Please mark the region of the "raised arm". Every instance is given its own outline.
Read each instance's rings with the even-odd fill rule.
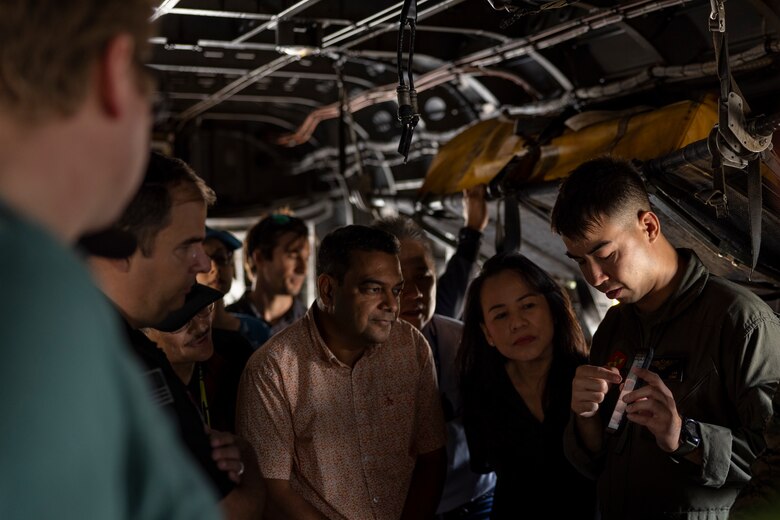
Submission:
[[[484,185],[479,185],[464,191],[463,202],[465,225],[459,232],[457,249],[448,262],[444,272],[438,280],[437,289],[436,312],[441,315],[458,319],[461,314],[466,291],[474,272],[481,244],[482,234],[488,223],[488,214]]]

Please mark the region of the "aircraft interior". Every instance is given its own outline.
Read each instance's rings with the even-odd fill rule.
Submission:
[[[309,0],[169,0],[161,3],[154,16],[159,25],[150,65],[158,80],[154,145],[185,159],[219,194],[208,223],[240,234],[261,215],[284,207],[307,220],[320,236],[337,226],[399,213],[412,216],[435,238],[440,261],[447,258],[461,222],[461,190],[487,183],[491,217],[480,254],[486,259],[499,247],[516,247],[576,291],[583,307],[602,314],[609,302],[585,289],[576,265],[565,256],[561,240],[550,232],[549,215],[561,177],[587,158],[610,154],[637,161],[653,191],[653,202],[674,245],[692,247],[715,272],[744,283],[776,305],[780,290],[780,161],[772,146],[778,116],[780,1],[635,0],[629,1],[453,0],[383,1]]]

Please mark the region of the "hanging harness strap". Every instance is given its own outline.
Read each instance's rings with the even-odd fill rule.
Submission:
[[[515,251],[519,251],[521,246],[522,236],[521,220],[518,199],[514,192],[502,198],[503,208],[503,221],[501,217],[501,210],[497,211],[498,217],[498,221],[496,225],[496,242],[495,247],[497,253]]]
[[[709,135],[708,146],[712,154],[713,190],[705,195],[707,204],[714,207],[718,218],[728,216],[728,202],[726,190],[726,178],[729,171],[745,171],[747,175],[747,188],[751,252],[751,269],[755,269],[761,247],[762,203],[761,154],[771,146],[771,139],[764,135],[753,135],[747,123],[747,117],[750,113],[750,109],[730,71],[724,0],[710,0],[711,11],[709,28],[713,36],[713,42],[720,85],[720,93],[717,128]]]
[[[709,21],[709,29],[712,33],[714,51],[720,88],[717,130],[710,134],[708,145],[712,154],[713,187],[706,199],[707,203],[715,209],[717,218],[723,218],[728,216],[728,202],[726,190],[726,171],[727,165],[723,163],[721,150],[725,139],[724,133],[728,131],[728,96],[731,91],[732,81],[728,58],[728,46],[725,21],[725,7],[722,0],[711,0],[711,13]]]
[[[760,251],[762,235],[762,216],[763,210],[762,191],[761,163],[760,159],[755,159],[749,163],[748,168],[747,188],[750,231],[751,241],[751,275],[756,266]]]

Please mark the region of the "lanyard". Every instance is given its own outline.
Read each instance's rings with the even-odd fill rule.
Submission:
[[[200,408],[202,417],[207,426],[211,427],[209,408],[204,378],[202,365],[198,363],[199,392],[200,394]]]

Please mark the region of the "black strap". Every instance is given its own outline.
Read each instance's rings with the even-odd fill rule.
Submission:
[[[500,210],[498,213],[499,218],[496,227],[496,253],[520,250],[522,238],[521,221],[518,201],[515,194],[509,194],[503,200],[504,207],[503,218],[503,223],[500,218],[501,214]]]
[[[709,196],[707,203],[715,208],[717,218],[723,218],[729,215],[726,191],[726,167],[723,163],[721,156],[720,146],[724,139],[723,134],[728,131],[728,97],[731,90],[732,82],[728,57],[728,45],[727,34],[718,30],[711,26],[718,75],[720,83],[720,93],[718,111],[718,130],[710,135],[711,142],[713,182],[712,192]]]
[[[749,218],[751,242],[751,275],[756,266],[760,251],[762,236],[762,194],[761,159],[755,159],[748,164],[747,173],[747,189]]]
[[[713,195],[708,203],[714,206],[718,217],[728,215],[728,209],[726,191],[726,175],[728,169],[736,169],[722,160],[719,147],[727,147],[731,131],[727,124],[729,120],[729,97],[732,92],[741,98],[744,114],[748,115],[750,110],[746,100],[732,76],[729,64],[728,45],[728,35],[725,29],[725,9],[722,0],[715,0],[711,2],[713,8],[710,27],[712,33],[718,74],[720,84],[719,117],[718,131],[709,137],[715,141],[710,148],[713,153]],[[749,161],[745,170],[747,174],[747,188],[751,252],[751,270],[756,268],[761,245],[762,209],[762,185],[760,167],[760,156],[756,155]]]
[[[722,163],[721,154],[718,143],[719,133],[717,127],[714,131],[710,133],[708,140],[708,147],[710,151],[712,159],[712,163],[713,185],[711,190],[706,190],[702,193],[702,197],[705,203],[715,209],[717,218],[725,218],[728,214],[728,202],[726,188],[725,171],[725,167]]]
[[[419,121],[419,112],[417,102],[417,94],[414,87],[413,74],[413,65],[414,43],[417,15],[417,0],[404,0],[401,12],[398,40],[397,59],[397,67],[399,82],[397,89],[398,109],[398,118],[402,126],[402,133],[397,152],[404,157],[404,164],[408,160],[408,156],[413,133],[416,126]],[[407,66],[408,85],[405,84],[403,74],[403,37],[407,24],[409,28],[410,38]]]

